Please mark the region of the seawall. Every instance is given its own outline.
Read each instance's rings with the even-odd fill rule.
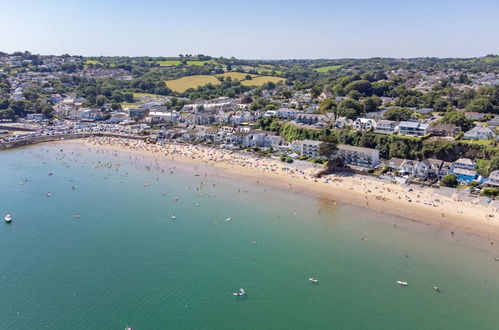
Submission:
[[[116,137],[128,139],[139,140],[143,140],[148,137],[137,136],[133,135],[118,134],[112,133],[102,133],[78,133],[58,135],[54,135],[40,136],[9,142],[0,143],[0,149],[8,149],[20,147],[35,144],[47,142],[56,141],[85,138],[93,136],[112,137]]]

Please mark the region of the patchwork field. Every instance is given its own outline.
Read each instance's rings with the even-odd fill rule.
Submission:
[[[333,65],[331,66],[327,66],[316,68],[314,70],[321,73],[325,73],[330,71],[333,70],[337,70],[341,68],[341,65]]]

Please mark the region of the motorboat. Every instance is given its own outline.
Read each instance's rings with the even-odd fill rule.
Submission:
[[[6,214],[4,218],[5,222],[10,223],[12,220],[12,216],[10,214]]]
[[[236,296],[242,296],[246,295],[246,293],[244,289],[242,288],[241,287],[239,292],[233,292],[233,295]]]
[[[126,326],[125,330],[132,330],[134,329],[130,326]]]
[[[228,222],[232,220],[231,217],[229,217],[224,220]]]
[[[402,286],[406,286],[409,284],[407,282],[403,281],[397,281],[397,285],[398,284]]]
[[[175,220],[177,218],[175,217],[177,216],[173,215],[172,214],[171,219]]]
[[[315,277],[311,277],[310,276],[309,281],[313,283],[318,283],[318,279]]]
[[[433,290],[437,292],[441,292],[440,288],[436,286],[435,287],[434,285]]]

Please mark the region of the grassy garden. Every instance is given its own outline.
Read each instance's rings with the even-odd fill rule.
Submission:
[[[322,73],[326,73],[333,70],[337,70],[341,68],[343,66],[339,65],[333,65],[329,66],[326,66],[313,69],[317,72]]]
[[[181,61],[179,60],[164,60],[162,61],[154,61],[161,66],[177,66],[181,64]],[[202,66],[206,63],[209,63],[210,61],[189,60],[188,60],[187,63],[187,65],[192,66]]]

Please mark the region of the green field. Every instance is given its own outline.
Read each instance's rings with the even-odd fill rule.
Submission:
[[[252,80],[246,80],[247,73],[235,72],[229,72],[224,74],[214,75],[200,75],[188,76],[177,79],[165,81],[166,86],[176,92],[180,93],[184,92],[190,88],[195,88],[209,84],[216,85],[220,84],[220,82],[217,78],[217,76],[229,77],[233,80],[240,80],[242,85],[249,86],[260,86],[268,82],[272,82],[277,83],[285,80],[283,78],[271,76],[264,76],[252,75]]]
[[[195,88],[209,84],[216,85],[220,84],[220,82],[215,76],[205,75],[196,75],[192,76],[188,76],[177,79],[165,81],[166,86],[172,90],[176,92],[180,92],[180,93],[184,92],[190,88]]]
[[[166,60],[162,61],[154,61],[161,66],[177,66],[181,64],[181,61],[179,60]],[[189,60],[191,61],[187,61],[187,65],[192,66],[202,66],[206,63],[210,63],[210,61],[205,61]]]
[[[154,99],[159,99],[163,97],[163,96],[155,94],[147,93],[138,93],[134,92],[133,95],[135,99],[138,98],[142,98],[146,97]]]
[[[285,80],[286,79],[278,77],[270,76],[259,76],[255,77],[251,80],[245,80],[241,82],[242,85],[249,86],[261,86],[266,83],[268,82],[272,82],[276,84]]]
[[[341,65],[330,65],[332,66],[327,66],[316,68],[314,70],[320,73],[324,73],[328,72],[332,70],[337,70],[341,68]]]
[[[102,64],[102,63],[96,60],[86,59],[84,63],[87,64],[97,65],[98,64]]]
[[[278,70],[275,70],[271,68],[268,69],[266,68],[264,69],[258,69],[257,71],[259,75],[269,75],[272,73],[270,72],[275,72],[276,75],[282,75],[282,71]]]
[[[215,75],[218,77],[229,77],[233,80],[245,80],[247,75],[249,75],[252,77],[257,77],[257,75],[239,72],[226,72],[226,73]]]

